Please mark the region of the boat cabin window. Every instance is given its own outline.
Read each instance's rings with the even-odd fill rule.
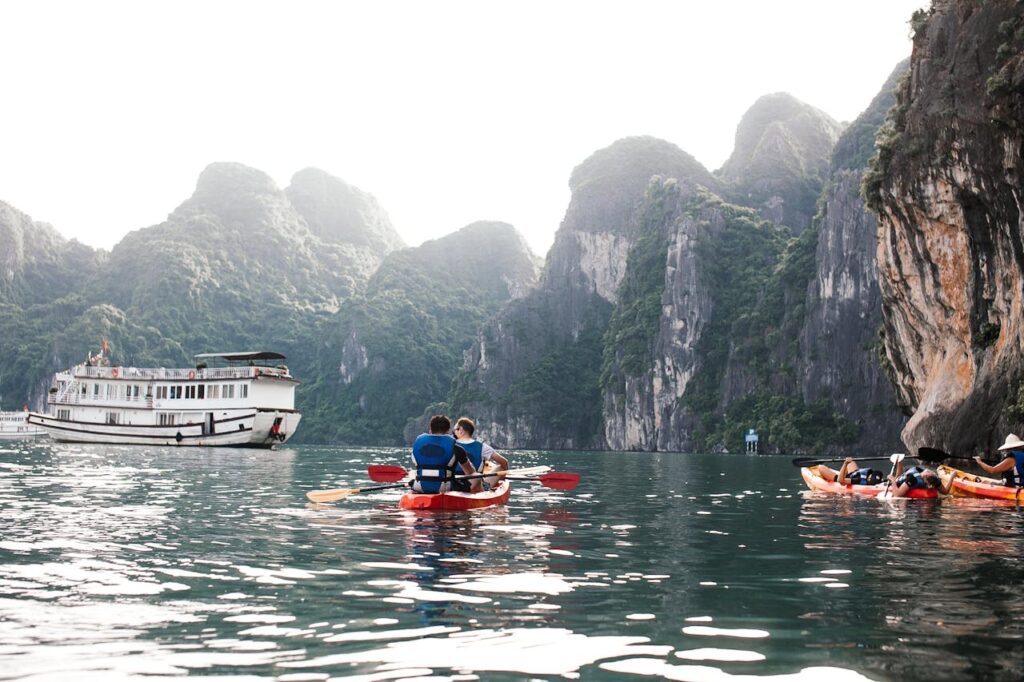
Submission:
[[[222,386],[223,392],[223,398],[228,399],[233,399],[235,386],[232,384],[226,384]]]
[[[196,385],[189,385],[185,387],[185,399],[196,399]]]
[[[70,409],[57,409],[57,419],[61,420],[70,421]]]
[[[178,386],[169,386],[169,395],[170,399],[182,399],[182,386]]]
[[[213,384],[208,386],[208,397],[211,399],[215,399],[219,398],[220,389],[220,385]]]
[[[175,415],[173,414],[162,413],[158,415],[159,425],[163,426],[174,425],[175,423]]]
[[[206,387],[203,383],[197,386],[197,399],[205,399],[205,391]]]
[[[96,384],[93,384],[93,396],[95,397],[99,397],[100,393],[100,386],[98,383],[94,383]]]
[[[107,412],[107,424],[113,424],[115,425],[119,423],[120,419],[120,413],[116,412]]]
[[[239,397],[243,399],[248,398],[248,384],[239,384]]]

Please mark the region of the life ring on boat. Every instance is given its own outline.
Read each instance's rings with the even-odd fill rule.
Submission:
[[[196,374],[195,370],[190,370],[188,373],[188,379],[190,380],[195,379],[196,375]]]
[[[111,369],[111,374],[112,378],[117,378],[119,374],[119,370],[116,367]]]

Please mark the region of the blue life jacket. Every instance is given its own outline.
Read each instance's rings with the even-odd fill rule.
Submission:
[[[1013,457],[1015,461],[1015,467],[1003,473],[1005,485],[1016,487],[1019,486],[1024,486],[1024,451],[1018,450],[1012,450],[1006,454]]]
[[[869,468],[862,468],[848,475],[851,485],[879,485],[884,479],[882,472]]]
[[[922,475],[925,470],[919,466],[914,466],[904,472],[896,479],[895,484],[898,488],[901,484],[907,483],[911,489],[927,489],[931,487]]]
[[[458,445],[462,447],[467,453],[474,468],[478,472],[482,471],[483,459],[483,442],[476,440],[469,442],[459,442]]]
[[[449,435],[436,435],[423,433],[414,442],[412,454],[417,467],[414,488],[424,493],[436,493],[441,492],[443,484],[453,479],[455,462],[454,451],[455,439]]]

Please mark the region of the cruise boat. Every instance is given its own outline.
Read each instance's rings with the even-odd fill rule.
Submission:
[[[182,369],[111,366],[103,351],[71,369],[56,374],[48,398],[48,414],[30,413],[27,422],[48,432],[56,441],[94,443],[253,447],[268,448],[288,440],[293,435],[302,415],[294,408],[294,391],[299,382],[290,375],[282,354],[271,352],[204,353],[195,356],[195,367]]]
[[[26,421],[29,414],[27,407],[22,411],[0,411],[0,440],[12,440],[28,438],[45,435],[45,431],[37,426],[31,425]]]

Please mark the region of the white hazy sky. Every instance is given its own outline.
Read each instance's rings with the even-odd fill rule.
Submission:
[[[204,1],[145,2],[2,0],[0,15],[0,200],[86,244],[108,249],[132,229],[157,224],[192,193],[200,171],[213,161],[236,161],[264,170],[284,188],[295,171],[314,165],[376,196],[410,246],[446,234],[476,220],[503,220],[516,226],[540,256],[547,252],[568,203],[570,171],[592,153],[625,136],[653,135],[675,143],[714,171],[730,155],[739,118],[760,95],[783,90],[845,122],[866,108],[892,70],[911,50],[908,19],[926,0],[632,0],[396,1]]]

